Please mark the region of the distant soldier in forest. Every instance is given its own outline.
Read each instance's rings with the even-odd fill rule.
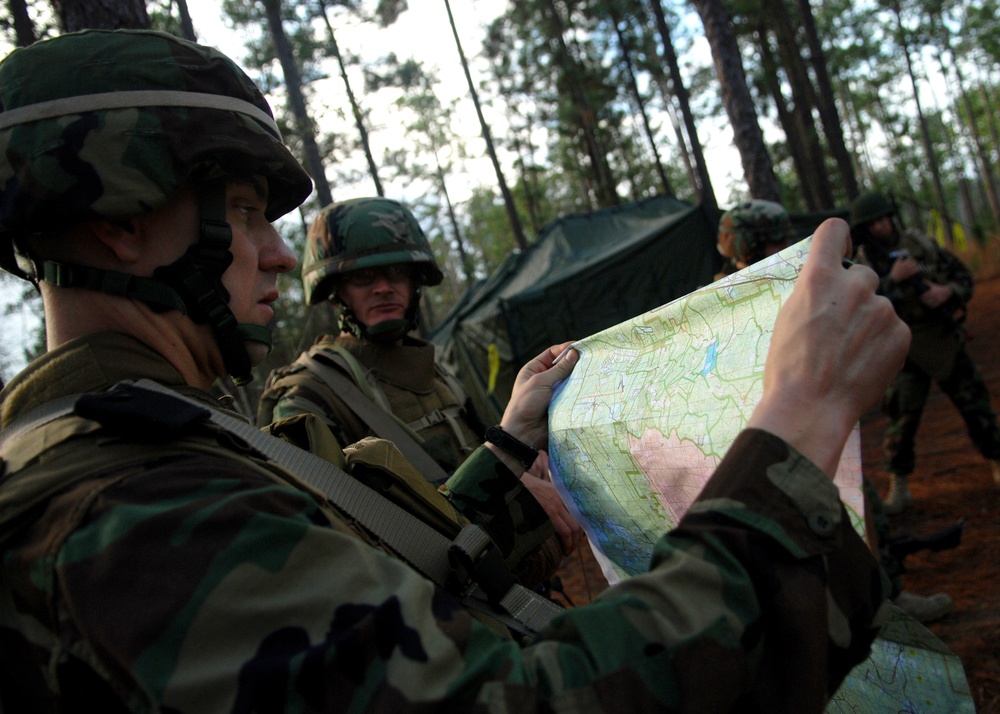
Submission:
[[[321,336],[293,363],[271,373],[258,410],[258,425],[311,412],[324,420],[344,447],[371,435],[390,439],[432,479],[441,483],[486,439],[504,440],[502,434],[481,424],[457,377],[436,359],[434,345],[413,335],[420,318],[421,288],[439,284],[443,278],[425,234],[411,211],[396,200],[369,196],[335,203],[322,209],[310,225],[302,266],[305,301],[316,309],[331,304],[337,308],[341,334]],[[553,520],[562,543],[562,554],[570,554],[583,539],[583,531],[568,512],[548,477],[546,452],[542,450],[521,479]]]
[[[906,363],[883,398],[882,406],[890,421],[883,440],[885,465],[892,481],[884,503],[887,514],[899,514],[914,502],[906,479],[915,469],[915,440],[932,381],[936,381],[943,391],[960,411],[974,445],[991,463],[993,480],[1000,486],[1000,432],[987,388],[977,367],[966,351],[962,325],[966,305],[973,293],[973,277],[969,269],[953,254],[919,231],[901,230],[895,205],[885,194],[872,191],[861,195],[851,203],[852,236],[857,247],[857,261],[874,269],[880,278],[879,293],[889,298],[898,314],[911,329],[912,339]]]
[[[759,199],[753,199],[738,204],[727,211],[720,218],[717,239],[717,250],[726,259],[722,270],[714,277],[718,280],[778,252],[793,243],[796,237],[788,212],[780,203]]]

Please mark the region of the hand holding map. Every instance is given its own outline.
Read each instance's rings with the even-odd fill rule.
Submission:
[[[848,248],[845,224],[828,221],[816,236],[662,307],[573,344],[580,356],[572,375],[557,388],[549,413],[551,471],[567,502],[587,532],[598,559],[612,584],[647,570],[656,540],[675,525],[703,488],[736,436],[749,424],[773,432],[798,448],[834,478],[856,531],[864,533],[858,418],[879,397],[903,359],[908,339],[893,326],[889,302],[874,296],[874,273],[840,265]],[[875,643],[871,657],[851,673],[827,711],[884,711],[886,706],[913,712],[913,702],[938,706],[941,711],[971,711],[967,684],[956,657],[912,619],[900,624],[899,615]],[[801,291],[792,292],[801,271],[810,271]],[[825,337],[805,343],[803,330]]]

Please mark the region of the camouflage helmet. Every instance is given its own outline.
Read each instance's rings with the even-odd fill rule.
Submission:
[[[0,65],[0,233],[3,237],[0,264],[10,271],[21,274],[11,262],[10,242],[18,237],[77,220],[96,218],[122,220],[141,215],[165,203],[195,171],[205,174],[241,171],[265,175],[269,184],[267,216],[271,221],[300,205],[311,191],[311,180],[283,143],[265,99],[249,77],[227,57],[216,50],[156,31],[86,31],[56,37],[13,51]]]
[[[794,237],[794,233],[787,210],[776,202],[758,199],[753,199],[737,205],[724,213],[720,219],[717,246],[720,253],[725,257],[745,262],[752,262],[763,257],[763,248],[766,243],[790,242]]]
[[[367,197],[336,202],[322,209],[310,225],[302,265],[303,282],[307,304],[313,305],[335,297],[336,277],[352,270],[404,263],[412,264],[416,268],[418,285],[438,285],[444,277],[437,265],[426,236],[411,212],[399,202],[381,197]]]
[[[850,209],[850,224],[852,229],[861,227],[882,217],[895,215],[896,211],[895,205],[888,197],[878,191],[870,191],[860,195],[851,202]]]
[[[228,177],[264,176],[268,182],[267,218],[271,221],[300,205],[311,191],[311,179],[283,143],[266,100],[248,76],[226,56],[216,50],[163,33],[137,30],[87,31],[63,35],[12,51],[0,64],[0,266],[21,277],[44,280],[59,286],[85,288],[141,300],[160,310],[179,310],[197,322],[210,324],[229,371],[239,382],[249,380],[250,362],[244,340],[270,344],[270,332],[263,326],[235,324],[221,276],[231,261],[231,229],[226,221],[225,186]],[[194,182],[200,201],[199,239],[182,258],[155,271],[152,277],[140,277],[88,266],[41,260],[39,247],[51,231],[89,219],[130,220],[167,203],[184,184]]]

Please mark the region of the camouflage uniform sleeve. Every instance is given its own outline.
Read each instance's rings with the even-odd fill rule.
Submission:
[[[854,530],[831,480],[816,466],[777,437],[758,430],[746,430],[738,438],[708,484],[675,530],[661,540],[655,551],[650,573],[627,581],[613,591],[612,600],[632,596],[645,599],[652,612],[671,613],[667,621],[640,629],[649,633],[664,625],[672,666],[677,696],[685,711],[718,711],[819,712],[853,666],[864,659],[886,613],[885,602],[890,585],[866,545]],[[719,692],[720,681],[733,690]]]
[[[327,425],[342,449],[370,435],[369,429],[350,409],[323,380],[306,369],[302,368],[280,374],[268,387],[260,402],[262,408],[265,404],[271,405],[270,414],[263,414],[267,409],[261,409],[257,421],[261,426],[302,414],[315,414]]]
[[[521,481],[487,448],[480,446],[459,467],[442,488],[442,492],[462,515],[485,529],[504,555],[505,561],[525,583],[532,584],[541,582],[556,570],[562,558],[562,554],[552,521]]]
[[[65,711],[84,710],[116,696],[132,711],[359,711],[401,709],[508,712],[559,711],[822,711],[827,696],[867,650],[882,593],[877,568],[816,468],[775,438],[758,432],[742,435],[691,513],[659,544],[650,573],[630,579],[589,604],[562,613],[534,642],[518,645],[473,620],[455,601],[408,567],[362,543],[304,493],[247,474],[239,463],[220,459],[173,461],[97,490],[90,483],[54,504],[65,540],[46,537],[8,554],[7,564],[21,604],[34,601],[32,637],[48,627],[55,654],[38,656],[39,668],[75,697]]]

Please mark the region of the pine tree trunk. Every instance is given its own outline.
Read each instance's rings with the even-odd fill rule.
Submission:
[[[924,146],[932,183],[938,207],[944,226],[945,237],[948,245],[952,245],[954,239],[952,229],[951,220],[946,201],[939,166],[931,138],[927,121],[921,106],[916,78],[910,55],[909,46],[906,37],[906,31],[902,23],[898,0],[893,0],[893,9],[896,19],[908,74],[911,84]]]
[[[723,101],[734,132],[734,142],[740,154],[746,180],[752,197],[780,202],[780,192],[770,155],[767,150],[747,82],[738,46],[732,28],[730,17],[721,0],[692,0],[701,18],[711,50],[716,71],[721,87]]]
[[[479,100],[456,26],[449,0],[445,0],[449,21],[471,96],[480,124],[482,134],[487,146],[487,150],[492,162],[504,202],[514,239],[518,247],[522,250],[527,250],[527,243],[513,197],[508,187],[501,169],[489,128],[484,118]]]
[[[689,94],[680,72],[679,63],[662,7],[661,0],[650,0],[649,4],[653,12],[662,43],[664,57],[668,66],[673,86],[673,95],[677,98],[697,170],[698,181],[700,185],[699,198],[701,205],[707,209],[713,220],[718,212],[718,204],[710,178],[690,103]]]
[[[830,153],[835,160],[848,200],[853,200],[859,193],[859,188],[851,154],[847,147],[824,52],[817,31],[811,7],[810,0],[798,0],[802,26],[806,37],[810,55],[810,60],[817,86],[817,106]]]
[[[25,0],[8,0],[8,6],[11,17],[16,39],[17,46],[22,47],[28,46],[34,43],[37,39],[34,24],[30,18]]]
[[[369,138],[361,110],[352,89],[343,58],[339,50],[335,35],[326,12],[326,4],[325,0],[319,0],[319,8],[326,28],[330,51],[337,61],[347,96],[352,112],[369,169],[378,196],[384,196],[384,190],[378,174],[378,169],[371,150]]]
[[[186,39],[192,41],[197,41],[197,36],[195,32],[192,19],[189,10],[187,0],[176,0],[181,24],[182,36]]]
[[[769,8],[778,48],[787,79],[792,92],[793,108],[808,162],[808,174],[819,209],[834,209],[833,194],[825,163],[825,154],[814,119],[813,110],[816,103],[814,91],[805,67],[785,0],[770,0],[765,5]]]
[[[297,131],[302,142],[306,167],[315,185],[317,196],[323,207],[333,202],[332,193],[326,177],[322,159],[317,144],[314,127],[302,92],[301,79],[291,46],[283,29],[280,0],[263,0],[268,26],[274,46],[284,77],[289,106],[295,119]]]
[[[820,209],[821,201],[812,179],[814,172],[810,170],[807,150],[802,141],[804,133],[797,121],[797,117],[789,109],[781,87],[777,63],[772,50],[766,29],[762,23],[758,31],[758,44],[761,54],[761,67],[769,93],[775,105],[779,121],[786,138],[786,143],[799,183],[800,193],[805,201],[807,210],[814,211]]]
[[[1000,223],[1000,193],[979,129],[971,99],[965,85],[965,80],[958,62],[953,60],[952,66],[964,111],[966,115],[965,125],[971,138],[976,162],[979,166],[981,176],[984,183],[986,196],[995,222]],[[942,70],[945,70],[943,58],[941,58]]]
[[[664,193],[671,196],[675,195],[665,172],[658,149],[656,140],[651,127],[643,98],[638,86],[633,68],[631,56],[627,40],[620,28],[620,19],[612,7],[611,15],[627,75],[629,80],[630,88],[637,105],[647,139],[653,153],[658,176],[661,182]]]
[[[599,207],[617,205],[619,201],[608,160],[608,155],[598,134],[596,123],[596,113],[587,100],[586,95],[580,83],[580,69],[566,44],[562,20],[553,0],[542,0],[543,13],[547,15],[551,29],[550,36],[556,44],[556,62],[569,88],[572,102],[578,114],[585,147],[591,162],[593,186]]]
[[[59,20],[61,30],[65,33],[88,29],[150,29],[150,20],[146,7],[145,0],[52,0],[53,9]]]

